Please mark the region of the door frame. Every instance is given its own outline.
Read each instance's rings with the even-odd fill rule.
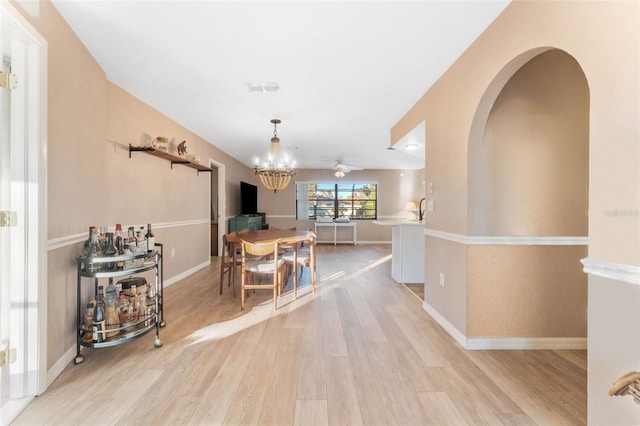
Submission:
[[[226,166],[222,163],[210,158],[209,161],[209,166],[217,168],[218,172],[218,185],[217,189],[218,193],[218,207],[217,205],[218,214],[217,218],[218,224],[218,233],[217,237],[218,243],[218,247],[222,247],[222,238],[226,231],[226,169],[225,171]],[[218,250],[218,256],[221,255],[222,250]],[[211,197],[212,192],[211,187],[209,192]]]
[[[24,358],[25,367],[26,397],[10,401],[3,409],[2,421],[15,417],[34,396],[42,393],[48,387],[47,374],[47,183],[47,42],[17,9],[8,2],[0,2],[0,16],[3,34],[7,33],[12,42],[19,42],[24,54],[19,60],[24,68],[24,81],[18,81],[24,87],[19,93],[25,94],[16,101],[24,113],[22,117],[15,117],[12,105],[12,144],[14,138],[20,138],[19,142],[24,143],[24,197],[23,202],[28,207],[24,213],[26,233],[23,265],[25,269],[25,296],[18,301],[24,303],[24,333],[25,345]]]

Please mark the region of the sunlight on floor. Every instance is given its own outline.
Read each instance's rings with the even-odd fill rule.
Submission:
[[[315,294],[312,292],[311,283],[306,283],[298,288],[298,297],[294,301],[292,291],[285,292],[280,297],[278,310],[273,311],[272,299],[267,300],[247,311],[241,316],[222,322],[212,324],[195,331],[184,340],[191,341],[190,345],[217,340],[224,338],[251,327],[274,316],[288,313],[301,307],[330,290],[350,279],[360,275],[391,260],[391,254],[377,259],[371,260],[368,265],[347,276],[344,270],[334,271],[324,276],[319,277]]]

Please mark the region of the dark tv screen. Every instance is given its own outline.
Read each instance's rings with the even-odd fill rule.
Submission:
[[[241,204],[241,215],[254,215],[258,213],[257,202],[257,186],[244,182],[240,182]]]

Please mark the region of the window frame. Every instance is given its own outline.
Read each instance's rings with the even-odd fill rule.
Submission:
[[[327,187],[326,191],[331,191],[332,197],[325,200],[333,204],[326,208],[333,213],[329,216],[332,220],[343,216],[339,212],[350,211],[352,214],[348,216],[350,220],[363,220],[368,221],[377,220],[378,216],[379,192],[379,184],[377,181],[357,182],[315,181],[314,181],[307,182],[296,182],[296,220],[303,220],[316,221],[318,217],[317,211],[315,216],[311,216],[310,213],[313,205],[318,206],[319,198],[309,197],[309,186],[314,185]],[[373,208],[364,208],[365,211],[374,212],[371,217],[356,216],[352,213],[363,210],[360,208],[356,208],[356,203],[368,202],[369,201],[374,203]],[[354,191],[354,186],[368,186],[373,187],[374,198],[363,198],[355,197],[354,195],[362,192],[363,188]],[[340,193],[351,192],[351,197],[346,199],[340,197]],[[346,208],[344,202],[349,204]],[[304,190],[300,190],[301,186],[303,186]],[[319,189],[316,188],[316,196]],[[345,188],[351,186],[350,190]]]

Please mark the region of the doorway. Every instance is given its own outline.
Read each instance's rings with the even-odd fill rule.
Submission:
[[[211,176],[210,191],[211,219],[211,256],[219,256],[221,251],[222,237],[226,232],[226,203],[225,176],[226,172],[225,165],[210,158],[209,165],[212,170]]]
[[[46,42],[8,2],[1,2],[0,7],[0,44],[2,51],[0,94],[0,395],[0,424],[10,423],[33,397],[46,388],[46,280],[47,260],[46,241],[46,131]]]

